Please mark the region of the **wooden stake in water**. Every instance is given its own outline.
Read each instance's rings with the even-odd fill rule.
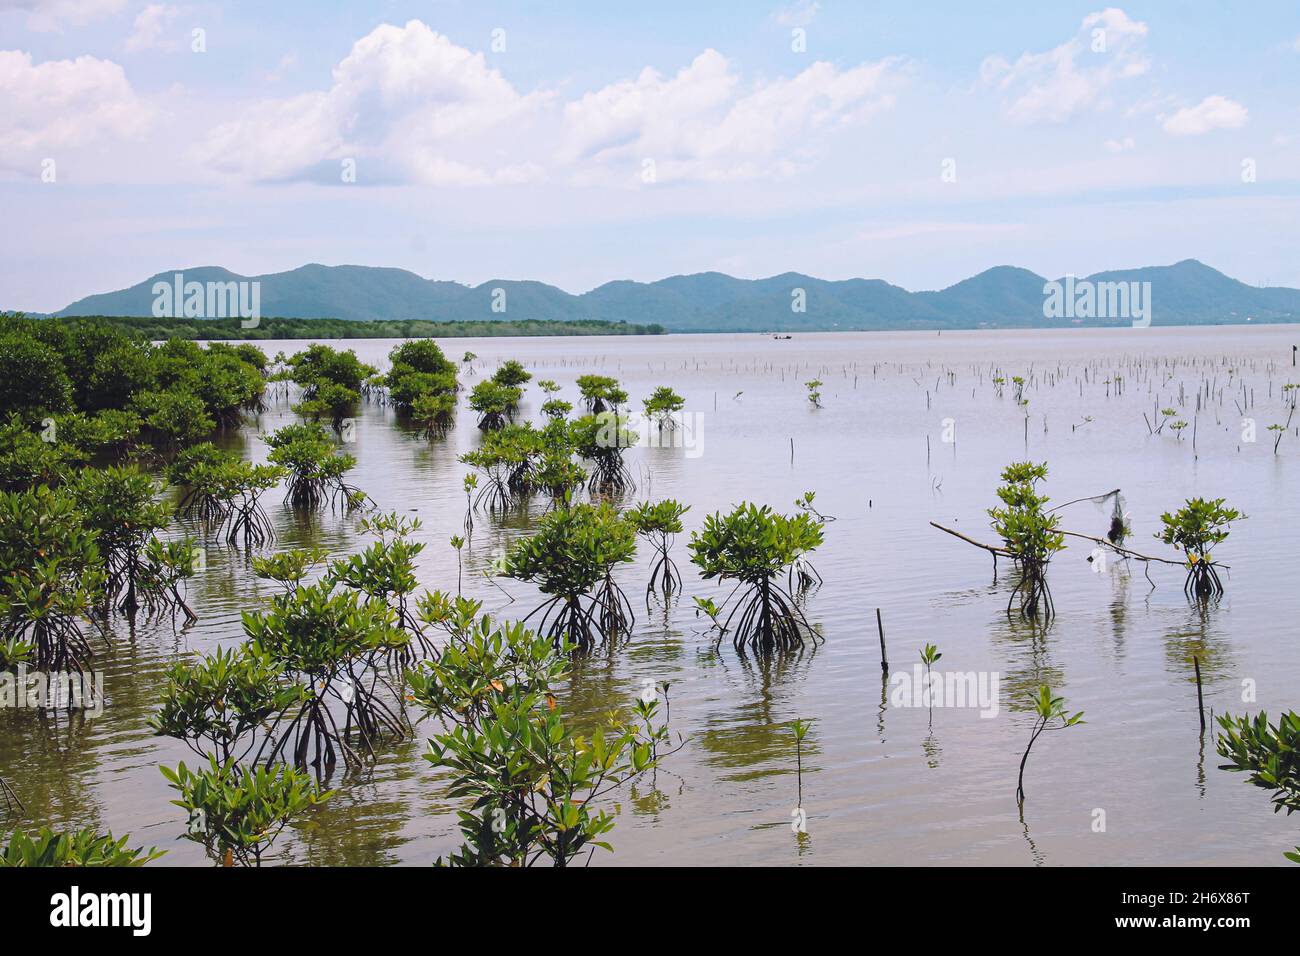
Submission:
[[[877,607],[876,612],[881,653],[881,665],[883,674],[888,674],[889,668],[887,657],[886,645],[881,612]]]
[[[1202,682],[1198,656],[1193,657],[1198,696],[1198,706],[1200,721],[1200,730],[1203,735],[1206,728],[1203,699]]]

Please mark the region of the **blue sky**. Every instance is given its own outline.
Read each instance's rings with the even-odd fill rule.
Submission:
[[[749,278],[796,270],[826,278],[879,277],[912,289],[939,288],[993,265],[1016,264],[1050,276],[1198,258],[1247,282],[1300,286],[1300,9],[1294,4],[1142,3],[756,3],[145,3],[128,0],[0,0],[0,191],[8,222],[0,243],[0,307],[50,310],[171,268],[217,264],[251,275],[314,262],[398,266],[435,279],[536,278],[577,293],[614,278],[648,279],[714,269]]]

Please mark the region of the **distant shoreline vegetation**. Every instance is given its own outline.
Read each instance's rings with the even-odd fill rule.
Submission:
[[[613,335],[659,335],[667,333],[662,325],[593,320],[563,321],[544,320],[456,321],[443,322],[417,319],[372,321],[328,318],[262,317],[254,328],[243,328],[239,317],[214,319],[128,316],[63,316],[44,319],[59,323],[96,323],[139,334],[148,339],[158,341],[176,338],[195,340],[247,340],[458,337]]]

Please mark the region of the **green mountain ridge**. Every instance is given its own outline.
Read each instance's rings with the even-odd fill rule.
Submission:
[[[259,281],[262,316],[394,321],[603,321],[661,325],[673,332],[1008,328],[1130,325],[1129,317],[1054,319],[1043,316],[1045,278],[1015,266],[996,266],[939,291],[910,291],[878,279],[825,280],[793,272],[750,281],[715,272],[673,276],[649,283],[615,279],[578,296],[536,280],[491,280],[475,285],[427,279],[404,269],[349,265],[329,266],[313,263],[285,272],[245,277],[218,266],[191,267],[157,274],[127,289],[89,296],[72,303],[56,315],[153,315],[154,283],[171,282],[178,271],[187,282]],[[1178,325],[1300,321],[1300,289],[1251,287],[1191,258],[1171,265],[1102,272],[1075,281],[1151,283],[1152,324]],[[796,290],[803,290],[804,311],[795,311]],[[493,308],[502,301],[504,291],[504,312]]]

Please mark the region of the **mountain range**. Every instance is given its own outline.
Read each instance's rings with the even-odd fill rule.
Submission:
[[[1013,266],[997,266],[942,290],[912,292],[878,279],[823,280],[793,272],[751,281],[715,272],[676,276],[646,283],[618,279],[577,296],[538,281],[494,280],[471,286],[451,281],[429,280],[405,269],[311,264],[285,272],[243,277],[220,267],[196,267],[163,272],[127,289],[88,296],[67,306],[57,315],[152,316],[155,282],[171,284],[177,271],[189,282],[259,281],[262,316],[364,320],[426,319],[435,321],[521,319],[574,321],[588,319],[661,325],[670,332],[1006,328],[1131,325],[1130,317],[1046,318],[1044,312],[1046,278]],[[1192,258],[1171,265],[1098,273],[1084,278],[1092,283],[1149,282],[1152,325],[1177,325],[1300,321],[1300,289],[1248,286]]]

